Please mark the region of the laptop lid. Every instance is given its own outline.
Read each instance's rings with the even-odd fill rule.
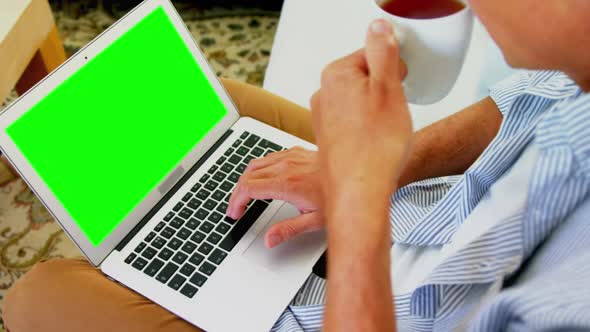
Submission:
[[[0,117],[0,147],[14,165],[23,178],[90,261],[97,266],[164,195],[232,125],[240,116],[169,0],[146,0],[71,58],[7,109]]]

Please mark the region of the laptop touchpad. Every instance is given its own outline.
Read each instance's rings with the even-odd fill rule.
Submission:
[[[287,273],[301,272],[301,269],[307,266],[311,269],[317,257],[322,251],[325,241],[325,233],[324,231],[303,234],[272,249],[269,249],[265,246],[264,239],[266,233],[270,227],[279,222],[295,216],[299,215],[298,209],[289,204],[284,204],[275,214],[262,231],[257,236],[250,246],[243,252],[243,257],[251,262],[264,267],[274,272]]]

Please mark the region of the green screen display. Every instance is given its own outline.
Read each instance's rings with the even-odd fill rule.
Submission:
[[[163,9],[157,8],[57,87],[6,129],[8,135],[94,246],[98,246],[117,226],[183,159],[228,112]]]

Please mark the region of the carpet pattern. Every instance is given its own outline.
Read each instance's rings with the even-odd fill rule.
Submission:
[[[215,8],[206,10],[189,7],[185,8],[178,8],[184,20],[218,75],[237,79],[256,85],[261,85],[268,60],[278,20],[278,12],[247,8]],[[82,255],[26,185],[5,163],[0,163],[0,305],[8,288],[37,262],[56,257],[74,257]],[[75,15],[62,11],[55,12],[55,17],[66,51],[70,56],[114,22],[116,18],[99,9],[94,9],[80,15]],[[15,92],[0,106],[0,110],[18,97]],[[0,331],[4,331],[3,325],[0,320]]]

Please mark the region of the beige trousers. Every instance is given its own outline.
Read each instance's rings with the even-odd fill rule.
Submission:
[[[10,332],[54,332],[61,331],[107,332],[124,331],[128,332],[169,331],[173,332],[198,331],[198,329],[140,295],[108,279],[98,270],[82,259],[55,259],[38,264],[11,287],[4,301],[3,318],[6,326]],[[261,89],[231,80],[223,80],[224,85],[236,104],[241,115],[251,117],[311,142],[314,141],[311,125],[311,114],[305,109]]]

